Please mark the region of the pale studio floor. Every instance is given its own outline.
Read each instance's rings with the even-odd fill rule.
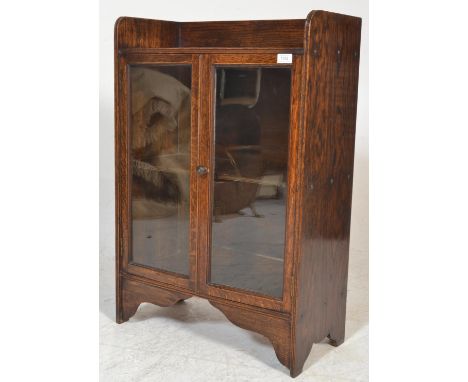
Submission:
[[[119,325],[115,323],[114,262],[111,256],[101,256],[100,269],[100,381],[120,382],[181,381],[292,381],[286,368],[279,363],[268,340],[262,336],[235,326],[228,321],[221,312],[202,299],[194,298],[170,308],[163,308],[148,304],[142,304],[135,315],[126,323]],[[338,381],[368,381],[368,251],[352,250],[350,254],[346,332],[346,341],[336,349],[325,342],[314,345],[301,375],[294,381]]]

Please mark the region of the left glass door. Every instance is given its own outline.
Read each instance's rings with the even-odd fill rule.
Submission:
[[[191,192],[191,177],[196,141],[196,113],[194,113],[194,97],[193,56],[174,55],[167,57],[150,56],[145,59],[129,59],[126,66],[127,96],[128,149],[129,189],[129,220],[128,225],[130,236],[127,264],[127,272],[186,287],[193,287],[196,269],[190,234],[190,228],[195,222],[190,210],[191,200],[194,196]]]

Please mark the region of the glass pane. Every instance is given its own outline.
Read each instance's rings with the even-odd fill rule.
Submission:
[[[216,74],[215,138],[215,159],[211,265],[210,282],[248,290],[278,298],[282,297],[283,282],[286,194],[291,74],[290,68],[261,68],[217,67]]]
[[[189,268],[188,246],[189,228],[189,176],[190,154],[191,67],[186,65],[174,65],[170,66],[130,66],[131,135],[132,199],[132,245],[131,262],[186,275]]]

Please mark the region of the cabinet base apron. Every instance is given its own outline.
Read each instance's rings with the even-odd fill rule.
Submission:
[[[210,304],[221,311],[230,322],[241,328],[255,332],[266,337],[272,345],[279,362],[289,369],[291,377],[296,377],[302,372],[303,366],[310,352],[312,345],[306,349],[299,349],[294,345],[293,336],[294,326],[291,321],[291,315],[286,313],[280,313],[266,309],[230,301],[199,295],[199,297],[206,298]],[[156,285],[153,281],[140,279],[126,274],[120,276],[120,290],[117,290],[117,323],[121,324],[129,320],[136,312],[141,303],[149,303],[163,307],[170,307],[198,294],[176,290],[161,284]],[[314,335],[310,332],[310,338],[317,338],[312,342],[319,343],[326,337],[330,339],[329,343],[333,346],[337,346],[344,342],[344,331],[337,337],[332,332],[322,335]]]

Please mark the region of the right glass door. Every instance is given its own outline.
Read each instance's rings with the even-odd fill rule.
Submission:
[[[288,149],[290,138],[292,66],[288,65],[228,65],[214,65],[214,81],[212,114],[214,134],[212,140],[212,196],[210,200],[212,215],[211,238],[211,254],[209,265],[208,284],[226,286],[281,300],[283,295],[285,254],[285,243],[286,205],[288,190]]]

